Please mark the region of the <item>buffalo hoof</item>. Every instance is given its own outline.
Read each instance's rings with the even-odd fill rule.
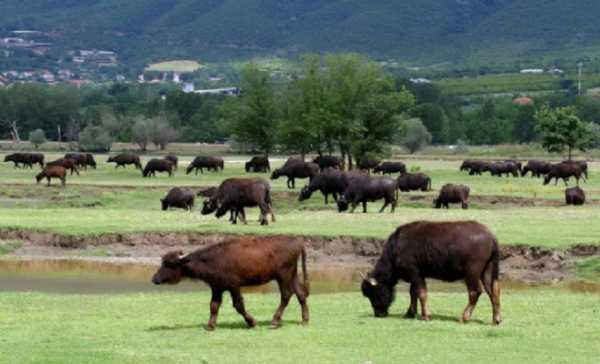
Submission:
[[[208,331],[214,331],[215,329],[215,325],[210,325],[210,324],[206,326],[205,325],[205,330]]]
[[[409,319],[414,319],[416,317],[416,313],[408,311],[404,314],[404,318]]]
[[[270,329],[277,329],[281,327],[281,322],[279,321],[272,321],[270,327]]]
[[[255,320],[253,319],[251,319],[246,321],[248,328],[254,328],[257,324]]]
[[[425,321],[431,321],[432,318],[431,315],[422,315],[420,318],[420,320]]]

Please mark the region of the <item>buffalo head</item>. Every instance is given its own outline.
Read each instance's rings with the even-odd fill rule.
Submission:
[[[169,206],[168,202],[163,198],[164,199],[160,199],[162,208],[163,211],[167,210]]]
[[[166,254],[162,257],[162,262],[161,266],[158,270],[154,275],[152,279],[153,283],[158,285],[167,283],[168,284],[176,284],[180,282],[183,276],[182,271],[182,266],[189,262],[189,258],[181,256],[184,254],[180,251],[175,252],[170,252]]]
[[[301,201],[303,201],[308,199],[311,197],[312,193],[311,188],[310,190],[309,186],[304,186],[300,192],[298,200]]]
[[[270,179],[273,180],[277,179],[279,178],[281,174],[280,175],[280,171],[279,169],[275,169],[272,173]]]
[[[349,203],[346,196],[343,195],[337,200],[338,212],[343,212],[348,210],[349,204]]]
[[[210,214],[214,212],[218,209],[218,206],[217,199],[212,198],[207,200],[203,201],[203,206],[201,212],[201,214],[206,215]]]
[[[543,185],[545,185],[549,184],[552,178],[550,174],[548,174],[544,176],[544,180]]]
[[[388,314],[388,310],[394,299],[394,290],[378,281],[371,275],[369,275],[362,280],[361,288],[363,295],[369,299],[376,317],[386,317]]]
[[[39,184],[42,179],[43,179],[45,175],[44,172],[39,173],[36,177],[36,180],[38,184]]]

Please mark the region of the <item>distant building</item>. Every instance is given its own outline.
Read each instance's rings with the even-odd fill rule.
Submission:
[[[534,104],[534,100],[532,98],[525,96],[521,96],[516,98],[511,101],[515,104],[523,106],[526,105],[530,105]]]
[[[524,74],[540,74],[544,73],[544,70],[542,69],[523,69],[519,71],[521,72],[519,73]]]
[[[194,83],[190,82],[185,82],[182,88],[182,91],[185,93],[191,93],[195,91],[195,88]]]
[[[237,96],[239,95],[241,91],[240,89],[236,87],[231,87],[233,88],[224,88],[212,89],[196,90],[192,91],[197,94],[205,94],[220,95]]]
[[[547,72],[551,74],[557,75],[564,74],[564,71],[562,69],[556,68],[551,68],[553,69],[549,69]]]
[[[175,72],[173,74],[173,82],[176,83],[181,83],[180,74]]]
[[[209,81],[215,82],[222,81],[223,79],[222,77],[214,76],[210,76],[209,79]]]
[[[417,84],[427,84],[432,82],[428,79],[424,78],[411,78],[408,80],[412,83]]]

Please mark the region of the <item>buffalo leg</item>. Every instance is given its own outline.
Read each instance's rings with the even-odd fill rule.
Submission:
[[[267,204],[264,203],[259,205],[260,211],[260,218],[259,216],[260,224],[263,225],[268,225],[268,213],[269,209]]]
[[[290,284],[290,279],[282,279],[278,279],[278,283],[281,295],[281,299],[280,304],[278,308],[275,313],[271,322],[271,328],[277,328],[281,326],[281,319],[284,311],[288,304],[293,292],[292,288]]]
[[[465,281],[467,287],[468,293],[468,297],[469,301],[463,313],[462,317],[461,322],[466,323],[470,318],[473,311],[482,292],[481,285],[480,287],[479,277],[475,276],[476,277],[468,277]]]
[[[66,184],[66,179],[65,177],[61,177],[61,182],[62,186],[65,186]]]
[[[244,317],[244,319],[249,327],[251,328],[256,326],[256,322],[252,316],[245,310],[244,301],[239,288],[235,288],[230,290],[231,297],[233,302],[233,305],[237,312]]]
[[[500,293],[500,288],[499,281],[493,278],[493,269],[492,264],[488,263],[488,266],[484,272],[482,279],[483,285],[486,292],[489,297],[492,306],[493,312],[493,323],[497,325],[501,323],[502,319],[501,316]]]
[[[362,202],[363,209],[363,213],[367,213],[367,204],[366,200]]]
[[[389,202],[386,198],[384,204],[379,211],[379,213],[383,213],[386,207],[388,206]]]
[[[51,178],[50,177],[46,177],[47,179],[47,186],[49,187],[51,182]]]
[[[325,193],[324,194],[325,205],[328,205],[328,195],[329,194]]]
[[[210,318],[207,325],[207,330],[214,330],[216,326],[217,318],[219,309],[222,302],[222,297],[223,291],[214,289],[212,289],[212,296],[210,304]]]
[[[302,315],[302,322],[304,325],[308,324],[309,318],[309,311],[307,303],[307,299],[308,293],[307,287],[304,286],[296,276],[293,288],[298,300],[299,304],[301,305]]]
[[[431,319],[431,313],[428,306],[427,301],[427,287],[425,282],[422,278],[421,280],[422,281],[418,283],[417,287],[417,291],[418,297],[421,307],[421,320],[428,321],[432,320]]]
[[[417,288],[415,284],[411,284],[410,287],[410,304],[404,317],[407,318],[413,318],[416,316],[417,312],[417,305],[418,295]]]

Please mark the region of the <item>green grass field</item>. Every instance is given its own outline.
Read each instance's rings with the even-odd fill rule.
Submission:
[[[467,301],[466,293],[434,293],[429,296],[434,321],[405,320],[400,317],[408,304],[407,294],[402,288],[388,318],[382,319],[374,318],[367,300],[356,293],[313,295],[309,297],[311,321],[308,327],[299,326],[300,316],[298,304],[293,300],[285,313],[283,327],[277,330],[268,329],[268,323],[278,303],[278,294],[245,294],[246,308],[260,322],[257,328],[249,330],[231,306],[230,299],[226,297],[221,308],[217,330],[209,333],[203,329],[208,317],[209,293],[167,293],[108,295],[57,295],[32,293],[0,295],[0,325],[4,333],[0,336],[0,363],[333,363],[447,363],[452,362],[527,363],[598,363],[600,333],[597,325],[598,295],[545,290],[504,292],[502,299],[504,322],[498,327],[490,326],[491,308],[487,298],[482,296],[471,322],[463,326],[456,321]]]

